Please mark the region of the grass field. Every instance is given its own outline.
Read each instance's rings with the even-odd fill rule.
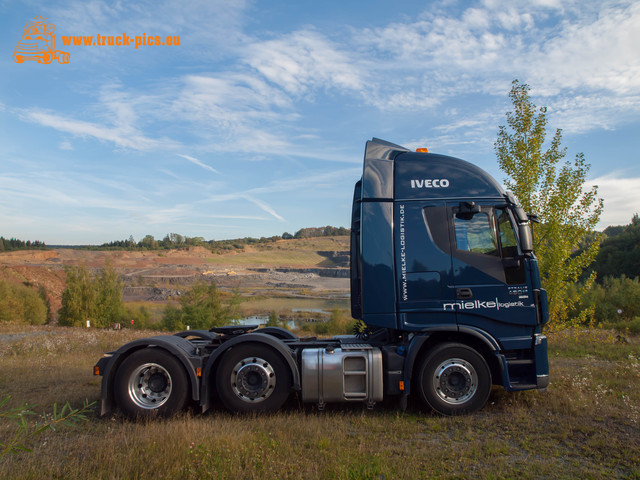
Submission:
[[[203,415],[188,412],[173,419],[148,423],[132,423],[115,414],[101,419],[91,414],[88,422],[40,435],[29,445],[34,451],[0,458],[0,478],[131,479],[156,478],[202,479],[211,478],[273,479],[286,478],[356,479],[433,478],[640,478],[640,336],[617,340],[615,334],[607,331],[566,331],[550,334],[551,385],[546,393],[524,392],[514,394],[495,389],[486,408],[473,416],[452,418],[434,416],[411,405],[407,413],[381,406],[372,411],[358,407],[330,407],[321,413],[292,401],[281,413],[259,417],[234,416],[217,410]],[[51,412],[53,402],[82,406],[83,399],[98,400],[101,378],[92,376],[91,367],[103,352],[148,333],[128,330],[116,331],[0,325],[0,393],[12,396],[11,407],[28,401],[37,412]],[[0,439],[7,438],[14,429],[12,422],[0,419]]]

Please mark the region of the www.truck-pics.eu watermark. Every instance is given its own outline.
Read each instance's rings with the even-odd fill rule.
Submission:
[[[59,64],[69,64],[71,56],[69,52],[56,49],[55,25],[47,21],[46,17],[36,15],[34,19],[25,23],[22,35],[14,49],[13,58],[16,63],[23,63],[27,61],[36,61],[41,64],[51,64],[53,60],[57,60]],[[105,35],[101,34],[85,36],[81,35],[60,35],[63,47],[76,46],[86,46],[90,47],[97,46],[131,46],[135,49],[142,47],[167,46],[180,46],[181,41],[180,36],[171,36],[149,35],[144,32],[140,35],[129,35],[125,33],[117,35]]]
[[[145,32],[140,35],[131,36],[125,33],[118,35],[108,35],[98,34],[94,36],[61,36],[63,45],[66,46],[133,46],[135,50],[143,46],[180,46],[180,36],[171,36],[147,35]]]

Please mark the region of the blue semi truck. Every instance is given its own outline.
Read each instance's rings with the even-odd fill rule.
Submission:
[[[116,406],[129,418],[171,416],[189,404],[197,404],[203,412],[218,404],[233,412],[270,412],[278,410],[292,394],[320,409],[331,403],[358,402],[371,407],[382,401],[395,401],[398,408],[406,408],[408,397],[417,398],[422,406],[444,415],[471,413],[485,406],[493,384],[511,391],[546,388],[549,381],[547,341],[541,330],[548,319],[547,299],[532,246],[531,217],[492,177],[478,167],[457,158],[408,149],[375,138],[366,144],[362,178],[355,185],[351,231],[351,315],[367,326],[355,335],[323,339],[298,337],[281,327],[229,326],[139,339],[105,355],[94,367],[94,373],[102,376],[101,414],[106,414]]]

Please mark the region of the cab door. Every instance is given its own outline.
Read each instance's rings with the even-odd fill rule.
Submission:
[[[512,215],[507,206],[486,205],[464,202],[448,207],[450,235],[452,240],[452,264],[458,324],[482,327],[491,322],[533,326],[537,324],[537,316],[532,292],[529,284],[525,260],[518,246],[517,236]]]
[[[445,201],[407,201],[394,204],[395,256],[399,329],[411,331],[423,331],[432,328],[456,330],[456,318],[451,257],[451,242],[447,207]]]

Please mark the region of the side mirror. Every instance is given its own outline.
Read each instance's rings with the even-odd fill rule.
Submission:
[[[460,203],[456,215],[457,218],[464,220],[471,220],[475,214],[481,212],[480,206],[475,204],[475,202],[470,202],[464,201]]]
[[[519,235],[520,241],[520,247],[523,253],[527,254],[533,252],[533,239],[532,235],[531,230],[528,223],[518,224]]]

